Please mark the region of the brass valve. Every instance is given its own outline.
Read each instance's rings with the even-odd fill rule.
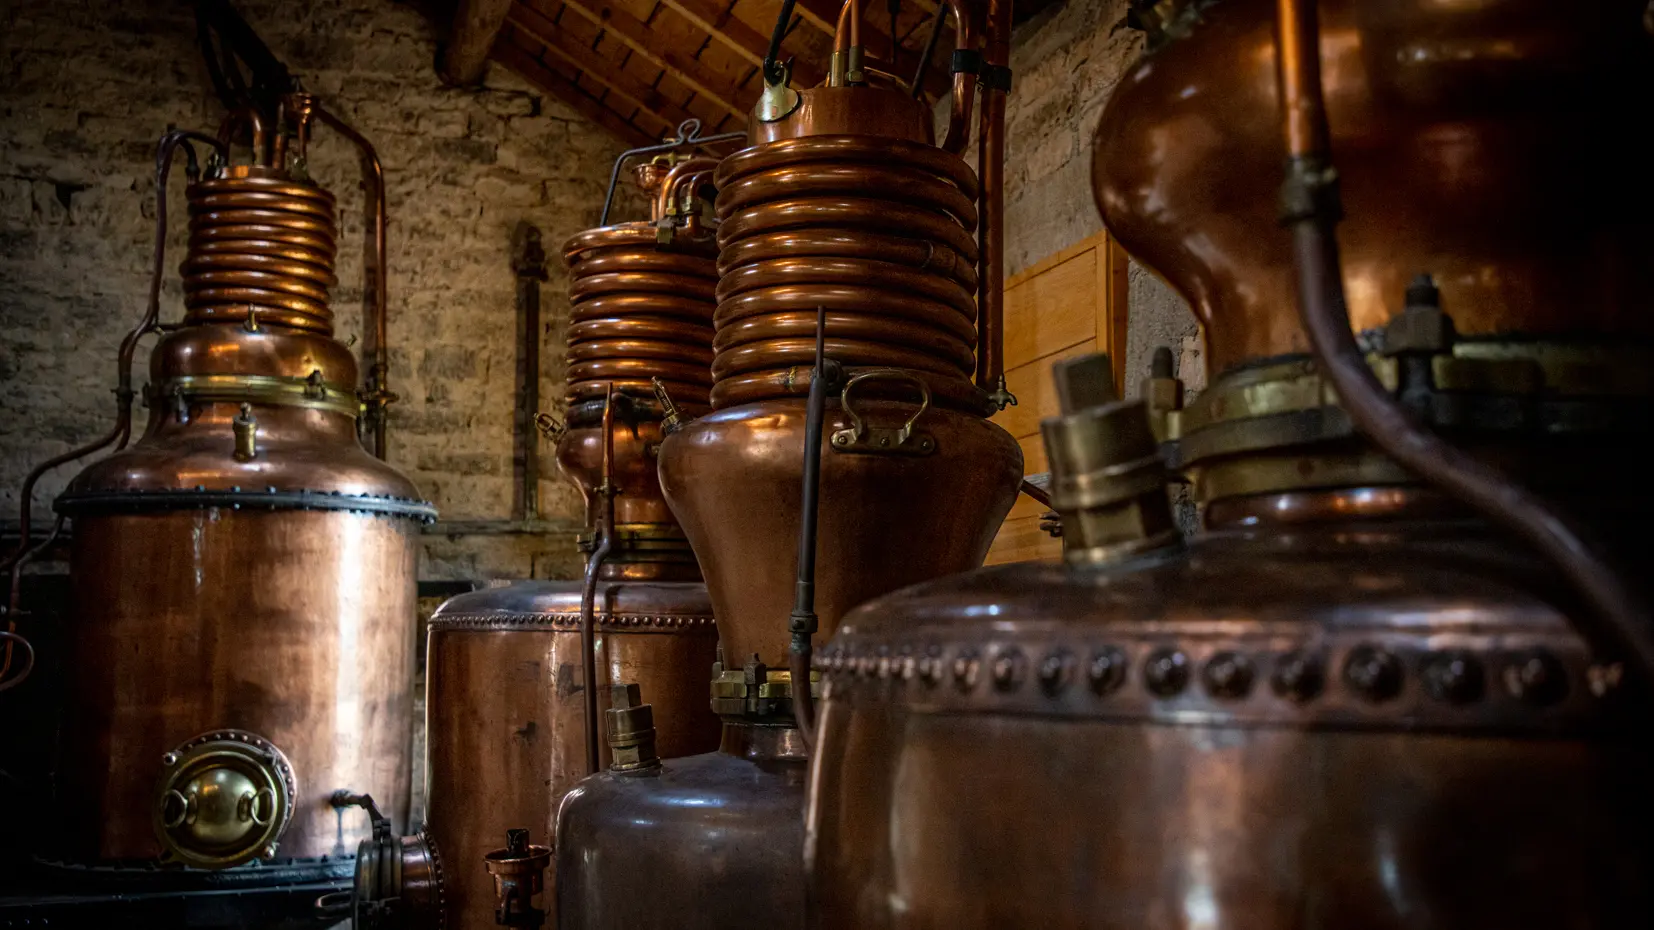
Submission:
[[[611,751],[610,771],[620,773],[648,771],[660,767],[660,759],[656,751],[656,732],[653,725],[652,706],[642,702],[640,688],[636,683],[611,685],[611,707],[606,711],[608,740]]]
[[[487,853],[484,857],[486,867],[493,878],[496,892],[496,923],[503,926],[532,928],[542,926],[546,912],[533,906],[533,898],[543,891],[544,873],[550,862],[552,853],[549,847],[529,844],[529,830],[523,829],[507,830],[507,846]]]

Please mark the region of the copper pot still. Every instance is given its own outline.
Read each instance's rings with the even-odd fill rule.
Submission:
[[[1100,124],[1094,179],[1105,222],[1124,244],[1186,294],[1202,317],[1220,389],[1272,415],[1201,427],[1243,467],[1290,455],[1293,473],[1207,510],[1205,532],[1181,541],[1167,512],[1161,426],[1144,406],[1113,397],[1106,358],[1079,359],[1056,372],[1063,413],[1042,424],[1065,541],[1065,565],[1008,565],[912,588],[854,611],[822,654],[823,698],[805,831],[811,893],[820,927],[1621,927],[1654,905],[1644,877],[1654,864],[1645,668],[1590,632],[1602,628],[1559,570],[1464,503],[1393,467],[1372,484],[1304,476],[1336,474],[1340,460],[1389,452],[1392,434],[1282,429],[1305,420],[1347,423],[1355,401],[1318,383],[1297,408],[1275,407],[1275,365],[1328,376],[1330,354],[1306,335],[1318,319],[1297,303],[1314,277],[1275,218],[1287,137],[1310,136],[1308,110],[1276,107],[1277,34],[1300,40],[1320,6],[1319,59],[1347,219],[1340,234],[1350,327],[1398,382],[1372,385],[1432,424],[1477,402],[1591,409],[1594,423],[1466,418],[1454,428],[1540,461],[1647,436],[1648,387],[1607,390],[1621,344],[1647,341],[1633,308],[1650,294],[1645,267],[1622,257],[1647,252],[1649,221],[1645,139],[1620,129],[1648,96],[1651,50],[1639,3],[1570,8],[1514,0],[1476,4],[1280,3],[1281,32],[1275,3],[1136,4],[1156,43],[1111,97]],[[1402,378],[1480,358],[1515,367],[1522,384]],[[1594,418],[1628,396],[1644,407],[1641,419]],[[1580,177],[1607,180],[1616,197],[1576,196]],[[1293,208],[1316,221],[1327,201]],[[1571,463],[1607,477],[1601,458]]]
[[[386,826],[363,844],[355,887],[322,901],[322,915],[395,928],[538,926],[548,922],[556,885],[548,880],[559,801],[580,780],[611,761],[611,753],[587,721],[602,718],[614,685],[639,687],[653,696],[660,733],[651,750],[665,759],[704,753],[719,745],[718,720],[706,704],[705,689],[716,659],[717,635],[704,583],[683,535],[661,497],[654,471],[658,445],[679,418],[707,410],[714,269],[712,232],[703,225],[699,201],[717,160],[692,153],[708,140],[686,127],[676,141],[622,154],[614,171],[639,154],[657,154],[634,172],[652,207],[649,219],[607,225],[574,235],[565,247],[572,307],[566,422],[541,413],[535,419],[556,445],[557,462],[586,498],[586,531],[578,541],[589,560],[583,581],[521,581],[452,598],[431,617],[427,656],[427,820],[418,835],[398,836]],[[340,798],[378,819],[370,798]]]
[[[985,418],[1005,399],[999,367],[999,172],[1002,168],[1003,86],[985,91],[981,182],[958,155],[969,135],[976,74],[956,75],[952,118],[941,146],[933,143],[929,106],[863,56],[856,4],[845,5],[827,84],[795,92],[774,60],[766,63],[766,91],[754,112],[751,146],[725,158],[716,173],[719,256],[709,413],[670,433],[660,447],[659,483],[705,574],[725,661],[714,684],[713,705],[726,720],[720,752],[640,766],[617,766],[584,782],[566,797],[558,819],[558,918],[564,927],[715,926],[755,922],[796,923],[804,916],[805,888],[799,860],[807,733],[794,722],[813,686],[788,636],[798,588],[807,444],[818,443],[820,488],[811,616],[829,633],[855,604],[905,585],[978,566],[1017,492],[1023,464],[1015,440]],[[961,51],[1003,65],[1004,43],[980,40],[978,10],[951,3]],[[841,375],[813,424],[806,404],[823,353]],[[610,715],[612,741],[636,724],[630,712]],[[811,625],[790,633],[808,643]]]
[[[336,790],[371,791],[385,799],[393,819],[405,818],[408,801],[417,533],[435,513],[402,474],[361,448],[357,426],[363,411],[356,361],[334,337],[330,304],[336,237],[334,197],[287,166],[303,156],[313,119],[343,127],[311,97],[287,97],[270,132],[256,111],[233,116],[218,137],[178,131],[163,138],[159,162],[156,268],[149,314],[122,347],[120,422],[107,440],[117,451],[78,474],[55,505],[74,525],[72,552],[73,620],[58,787],[62,829],[43,845],[48,856],[79,864],[161,860],[202,870],[348,854],[361,833],[339,822],[328,800]],[[166,327],[151,356],[147,430],[129,448],[130,360],[138,336],[157,328],[167,173],[179,149],[204,144],[210,151],[203,176],[190,149],[190,248],[181,266],[186,311],[181,325]],[[253,137],[252,164],[230,161],[232,129],[248,123]]]

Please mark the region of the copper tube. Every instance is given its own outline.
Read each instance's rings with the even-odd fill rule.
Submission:
[[[235,129],[244,123],[251,130],[251,150],[254,165],[260,167],[268,167],[270,163],[270,154],[268,150],[268,136],[262,115],[256,106],[248,105],[227,115],[220,125],[218,132],[218,141],[226,155],[232,144]]]
[[[703,156],[697,156],[678,163],[670,169],[658,189],[653,209],[653,219],[657,222],[661,219],[677,212],[677,202],[680,189],[692,176],[707,169],[716,167],[719,159]]]
[[[1600,550],[1571,517],[1498,471],[1414,423],[1376,379],[1354,337],[1344,299],[1342,273],[1335,228],[1340,215],[1320,71],[1320,37],[1314,0],[1278,0],[1278,77],[1282,106],[1282,129],[1289,162],[1284,221],[1292,230],[1300,315],[1321,374],[1332,382],[1347,414],[1362,433],[1403,466],[1477,510],[1483,516],[1528,542],[1563,574],[1591,608],[1570,616],[1589,640],[1631,657],[1646,680],[1654,680],[1654,634],[1646,602],[1599,554]]]
[[[968,269],[979,251],[969,229],[978,219],[974,201],[979,188],[965,163],[931,146],[883,138],[833,135],[780,140],[754,146],[725,159],[717,175],[720,255],[712,402],[717,409],[761,399],[807,394],[813,347],[811,315],[825,310],[830,330],[826,348],[835,360],[851,368],[896,367],[922,374],[939,402],[974,409],[982,402],[971,381],[976,343],[976,302],[972,291],[981,279]]]
[[[185,323],[246,321],[252,307],[258,322],[332,334],[332,315],[328,289],[337,281],[334,273],[335,213],[332,195],[308,181],[289,180],[252,169],[232,169],[228,176],[202,181],[189,187],[190,252],[180,267],[187,311]]]
[[[6,657],[4,667],[0,667],[0,693],[24,683],[32,672],[35,663],[36,655],[31,643],[24,637],[16,633],[14,624],[9,624],[7,631],[0,631],[0,637],[6,641]],[[8,679],[7,677],[12,661],[12,652],[14,643],[22,647],[25,653],[25,660],[20,671]]]
[[[841,368],[826,358],[827,314],[819,309],[816,318],[811,384],[807,402],[803,448],[802,489],[794,606],[789,618],[790,643],[788,664],[791,678],[791,694],[796,721],[807,748],[813,748],[815,727],[814,698],[810,686],[812,639],[820,626],[815,606],[815,584],[821,464],[821,439],[829,382],[836,380]]]
[[[981,175],[980,216],[978,232],[981,249],[979,261],[978,327],[979,335],[976,384],[985,391],[994,392],[1003,373],[1004,235],[1003,190],[1004,186],[1006,90],[986,85],[983,90],[982,125],[978,138]],[[992,68],[1008,68],[1012,0],[989,0],[985,63]]]
[[[861,21],[861,12],[859,0],[844,0],[836,25],[833,50],[836,53],[847,53],[851,47],[861,47],[860,29]]]
[[[962,153],[968,140],[974,100],[978,83],[977,75],[968,71],[958,71],[953,76],[949,118],[945,134],[940,146],[944,151],[954,154]],[[953,12],[955,24],[955,48],[962,50],[975,49],[974,19],[962,0],[947,0],[947,5]],[[1005,21],[1002,41],[1006,45],[1000,57],[1008,57],[1009,21],[1009,0],[999,0],[1005,8]],[[1001,125],[1003,121],[1003,95],[1001,94]],[[990,2],[990,22],[994,3]],[[994,41],[990,31],[989,42]]]
[[[388,367],[387,223],[387,206],[383,168],[375,148],[367,138],[318,103],[314,108],[314,115],[355,145],[362,155],[364,176],[373,208],[374,265],[373,270],[373,359],[368,376],[369,399],[368,410],[374,437],[374,453],[383,460],[387,453],[385,405],[395,398],[389,391]]]
[[[602,499],[599,509],[599,521],[596,527],[597,541],[587,563],[581,602],[581,622],[580,626],[584,691],[583,703],[588,774],[596,774],[601,768],[601,742],[598,729],[598,708],[594,609],[596,589],[602,566],[612,549],[614,532],[614,425],[615,387],[610,383],[605,396],[601,425],[603,442],[602,468],[604,481],[598,492]]]

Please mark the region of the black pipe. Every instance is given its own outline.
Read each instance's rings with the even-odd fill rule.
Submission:
[[[819,626],[815,606],[815,572],[820,481],[821,445],[826,396],[831,384],[837,381],[838,364],[825,358],[825,308],[819,306],[814,364],[807,404],[801,513],[794,609],[789,620],[791,639],[789,659],[790,688],[795,717],[807,746],[813,748],[815,721],[814,707],[810,684],[813,645],[812,638]]]

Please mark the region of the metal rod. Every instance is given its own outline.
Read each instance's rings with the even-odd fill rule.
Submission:
[[[539,445],[540,437],[536,422],[540,402],[541,344],[540,282],[546,279],[546,258],[539,229],[528,222],[520,222],[514,231],[511,249],[511,263],[516,282],[517,303],[523,326],[521,344],[523,381],[517,428],[523,451],[523,469],[520,488],[521,503],[520,520],[533,520],[538,518]]]
[[[703,137],[699,136],[700,124],[699,119],[688,119],[677,126],[677,138],[658,144],[631,149],[622,153],[614,162],[603,208],[598,223],[600,227],[609,225],[609,218],[620,174],[624,164],[630,158],[642,155],[673,151],[688,147],[704,146],[729,141],[745,141],[748,137],[745,131],[732,132]]]
[[[387,457],[386,407],[394,398],[389,389],[388,368],[387,221],[386,193],[383,168],[375,148],[367,138],[319,103],[313,111],[317,117],[357,147],[362,156],[364,176],[373,210],[373,242],[374,264],[372,278],[373,296],[373,358],[368,376],[367,412],[373,435],[374,455],[382,460]]]
[[[941,3],[931,21],[931,29],[918,61],[911,84],[911,95],[916,99],[922,98],[923,90],[923,77],[930,64],[939,41],[948,13],[951,8],[947,3]]]
[[[978,137],[981,180],[979,199],[978,342],[977,384],[983,391],[996,392],[1003,370],[1004,232],[1004,194],[1006,90],[995,82],[984,82],[980,133]],[[1012,0],[989,0],[984,63],[991,68],[1008,68]]]
[[[602,419],[603,443],[602,461],[603,482],[598,491],[600,498],[595,545],[587,564],[581,600],[581,638],[583,658],[584,709],[588,773],[596,773],[601,768],[600,741],[598,727],[596,666],[598,659],[595,641],[595,595],[599,573],[611,550],[614,531],[613,424],[613,411],[615,404],[615,389],[612,383],[607,386]]]
[[[1350,419],[1383,453],[1524,540],[1551,562],[1583,597],[1588,608],[1582,616],[1570,616],[1594,647],[1628,655],[1647,681],[1654,681],[1654,630],[1646,602],[1603,559],[1598,548],[1563,511],[1414,422],[1376,380],[1353,336],[1346,307],[1335,227],[1340,213],[1320,71],[1319,33],[1315,0],[1276,0],[1279,20],[1278,71],[1283,134],[1288,156],[1283,222],[1291,228],[1301,316],[1320,372],[1332,382]]]
[[[814,364],[807,404],[801,514],[794,607],[789,620],[791,638],[789,658],[790,689],[795,717],[807,747],[813,748],[815,741],[815,715],[810,683],[813,646],[812,637],[819,627],[815,607],[815,572],[820,483],[821,443],[828,380],[825,341],[826,313],[824,307],[818,307]]]

